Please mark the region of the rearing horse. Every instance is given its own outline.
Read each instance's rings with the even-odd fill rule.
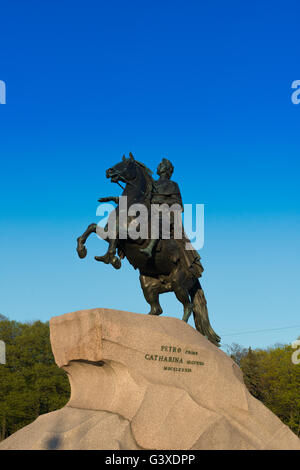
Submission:
[[[133,239],[129,237],[123,238],[118,236],[121,229],[127,229],[130,224],[137,220],[136,216],[122,218],[125,223],[126,227],[120,225],[119,198],[112,197],[99,198],[100,202],[114,201],[117,205],[114,216],[116,221],[116,236],[103,238],[109,243],[107,253],[103,256],[95,256],[95,260],[110,264],[118,270],[121,266],[121,259],[126,257],[131,265],[140,272],[140,281],[144,296],[151,308],[149,315],[159,315],[163,312],[159,302],[159,294],[167,292],[174,292],[178,300],[182,303],[184,311],[182,320],[187,322],[193,312],[196,329],[214,344],[219,346],[220,338],[214,331],[210,324],[205,296],[198,279],[202,274],[203,270],[198,253],[194,250],[185,250],[185,244],[189,241],[183,233],[183,239],[167,239],[159,240],[151,258],[147,257],[140,249],[148,245],[150,236],[146,239],[141,238]],[[144,204],[150,213],[153,180],[150,170],[144,165],[133,158],[132,153],[129,158],[123,157],[122,161],[106,171],[106,176],[116,183],[122,182],[126,184],[122,195],[127,197],[128,208],[134,204]],[[77,240],[77,251],[80,258],[84,258],[87,253],[85,242],[91,233],[99,233],[96,223],[89,225],[85,232]]]

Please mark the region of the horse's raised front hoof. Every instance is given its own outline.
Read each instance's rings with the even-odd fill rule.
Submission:
[[[113,256],[110,262],[111,262],[112,266],[116,269],[120,269],[121,267],[121,263],[120,259],[116,256]]]
[[[87,254],[87,250],[85,246],[79,241],[78,240],[77,248],[76,248],[78,255],[81,259],[85,258]]]
[[[103,256],[95,256],[94,258],[96,261],[103,262],[106,264],[109,264],[110,260],[109,254],[107,254]]]

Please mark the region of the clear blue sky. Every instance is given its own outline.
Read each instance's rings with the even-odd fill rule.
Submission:
[[[149,310],[139,286],[138,273],[126,263],[119,272],[93,260],[93,256],[104,254],[107,244],[95,238],[88,243],[88,258],[81,260],[75,255],[76,238],[96,216],[98,197],[118,194],[120,190],[105,179],[105,169],[118,161],[123,153],[131,152],[154,170],[162,157],[167,156],[175,166],[174,179],[180,186],[184,203],[205,203],[205,245],[200,253],[205,270],[202,283],[206,294],[212,325],[226,343],[237,342],[245,346],[262,347],[279,342],[291,342],[300,335],[300,327],[259,333],[230,334],[300,325],[299,275],[300,271],[299,239],[300,217],[299,173],[300,107],[291,103],[291,83],[299,78],[299,2],[253,1],[127,1],[29,1],[4,2],[1,6],[0,78],[7,84],[7,105],[0,105],[1,205],[1,232],[0,312],[15,320],[47,320],[52,316],[84,308],[107,307],[145,313]],[[181,307],[171,293],[160,297],[166,315],[181,316]]]

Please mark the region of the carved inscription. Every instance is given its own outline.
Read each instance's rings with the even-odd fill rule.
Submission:
[[[195,369],[190,366],[203,366],[205,363],[199,360],[195,360],[195,356],[198,356],[198,352],[188,349],[182,349],[181,347],[169,345],[161,345],[160,351],[156,354],[148,353],[145,354],[145,360],[159,362],[162,366],[162,370],[166,371],[181,372],[186,372],[191,373]]]

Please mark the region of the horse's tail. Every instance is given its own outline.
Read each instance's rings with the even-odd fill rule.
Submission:
[[[221,338],[216,334],[211,325],[209,320],[208,313],[207,304],[204,293],[200,284],[198,278],[193,287],[189,291],[190,296],[193,303],[193,312],[195,325],[196,329],[215,345],[219,347]]]

